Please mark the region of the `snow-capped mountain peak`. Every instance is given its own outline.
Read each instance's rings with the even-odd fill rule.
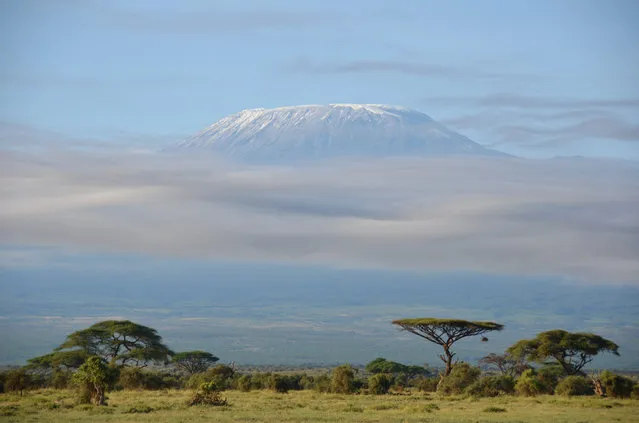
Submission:
[[[248,109],[221,119],[197,134],[179,144],[178,148],[205,148],[238,159],[265,161],[276,159],[307,159],[346,156],[398,156],[463,154],[470,155],[504,155],[501,153],[487,149],[438,123],[422,112],[402,107],[377,104],[329,104],[280,107],[272,109]]]

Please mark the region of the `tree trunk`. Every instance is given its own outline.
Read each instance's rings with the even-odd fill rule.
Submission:
[[[445,357],[444,361],[445,363],[445,368],[444,377],[448,376],[451,373],[452,369],[452,362],[454,354],[450,352],[449,347],[445,345],[444,347]]]
[[[101,406],[106,405],[105,403],[105,399],[104,390],[101,386],[96,386],[95,389],[94,397],[94,401],[95,405]]]
[[[595,394],[600,397],[604,397],[606,396],[605,391],[603,388],[601,381],[598,376],[591,376],[592,381]]]
[[[437,386],[437,390],[438,390],[445,377],[446,377],[451,373],[452,369],[452,361],[455,354],[451,352],[448,345],[443,345],[445,355],[440,355],[440,359],[445,362],[445,369],[443,373],[440,373],[440,379]]]

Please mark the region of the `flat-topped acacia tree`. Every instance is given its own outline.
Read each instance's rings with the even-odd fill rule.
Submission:
[[[556,329],[540,333],[533,339],[519,341],[508,348],[507,352],[514,357],[542,363],[548,359],[555,360],[563,369],[567,375],[578,375],[583,373],[582,369],[600,352],[609,352],[619,357],[618,345],[613,342],[598,335],[590,333],[571,333],[560,329]]]
[[[451,349],[452,345],[459,340],[467,337],[480,335],[492,331],[501,331],[504,326],[500,324],[492,322],[476,321],[470,321],[455,319],[421,318],[412,318],[406,319],[394,320],[392,323],[405,330],[443,347],[445,353],[438,356],[445,364],[445,370],[442,376],[445,377],[449,375],[452,369],[452,362],[453,358],[456,354]]]

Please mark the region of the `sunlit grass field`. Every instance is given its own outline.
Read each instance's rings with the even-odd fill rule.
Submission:
[[[40,390],[28,392],[21,398],[18,394],[0,394],[0,421],[13,422],[67,422],[80,421],[145,422],[384,422],[564,422],[568,423],[589,422],[639,422],[639,401],[578,397],[568,398],[553,396],[543,396],[534,398],[508,397],[474,399],[461,397],[439,397],[435,394],[419,393],[383,396],[322,394],[311,391],[299,391],[282,394],[266,391],[241,392],[237,391],[224,392],[230,405],[222,407],[186,406],[191,393],[187,390],[151,391],[122,391],[109,393],[109,406],[76,405],[73,390]]]

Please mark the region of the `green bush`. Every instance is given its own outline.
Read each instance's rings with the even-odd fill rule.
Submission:
[[[515,389],[515,380],[510,376],[485,376],[487,377],[482,377],[466,388],[465,393],[469,395],[480,397],[495,397],[501,395],[510,395],[514,393]]]
[[[52,371],[50,382],[50,386],[56,389],[66,389],[71,386],[72,380],[71,381],[72,376],[72,372],[65,370],[60,369],[56,369]]]
[[[384,358],[377,358],[367,364],[365,368],[368,373],[378,374],[380,373],[396,375],[402,373],[409,377],[419,375],[426,375],[430,372],[426,368],[419,366],[411,366],[392,361],[387,360]]]
[[[387,394],[394,382],[394,379],[391,375],[379,373],[372,376],[368,379],[368,390],[370,394],[380,395]]]
[[[573,375],[574,376],[568,376],[560,380],[555,389],[555,394],[565,396],[574,396],[593,395],[594,393],[592,382],[586,377]]]
[[[237,389],[241,391],[242,392],[249,392],[252,388],[252,380],[251,375],[246,374],[241,376],[240,377],[237,381],[236,385]]]
[[[331,381],[331,392],[337,393],[346,394],[354,393],[357,389],[357,385],[355,381],[355,370],[349,365],[343,365],[337,367],[333,369]]]
[[[226,398],[222,397],[221,392],[214,382],[210,382],[206,383],[202,383],[198,389],[197,389],[188,403],[189,406],[205,405],[206,406],[223,406],[228,405]]]
[[[122,389],[129,390],[137,390],[145,388],[145,376],[140,368],[133,367],[125,367],[120,370],[119,379],[118,377],[117,387]]]
[[[422,376],[414,379],[410,381],[410,386],[414,387],[423,392],[436,392],[439,381],[439,377],[426,377]]]
[[[538,379],[544,386],[546,393],[553,394],[556,387],[560,379],[567,375],[564,370],[560,365],[545,365],[537,370],[536,374]]]
[[[26,390],[30,388],[32,384],[32,378],[30,374],[25,371],[24,367],[19,369],[10,370],[5,373],[4,380],[4,389],[8,392],[14,391],[15,392],[20,392],[20,395],[22,395],[24,390]]]
[[[269,389],[279,393],[287,393],[289,390],[289,380],[284,376],[277,374],[271,374],[268,385]]]
[[[535,396],[547,393],[547,387],[540,380],[534,369],[528,369],[523,372],[521,376],[517,380],[515,386],[515,390],[518,395],[523,396]]]
[[[108,366],[104,360],[97,356],[90,356],[78,369],[72,376],[73,383],[79,388],[79,399],[81,403],[91,403],[95,405],[106,405],[106,390],[112,387],[118,376],[118,369]]]
[[[619,375],[613,373],[609,371],[604,371],[600,376],[601,382],[607,396],[614,398],[630,398],[632,395],[635,383],[632,379]]]
[[[331,391],[332,379],[327,375],[321,375],[313,377],[313,384],[312,389],[313,389],[321,393],[326,393]]]
[[[271,374],[269,371],[265,373],[256,373],[251,375],[251,388],[255,390],[259,390],[266,389],[268,385]]]
[[[450,374],[443,379],[442,379],[436,391],[446,395],[457,394],[463,393],[466,388],[474,383],[479,377],[482,371],[477,367],[473,367],[466,363],[458,363],[453,366]]]
[[[208,383],[212,382],[221,390],[225,390],[231,387],[233,377],[235,373],[231,367],[224,365],[218,365],[205,371],[207,372],[193,374],[188,380],[185,387],[192,389],[197,389],[204,383]]]

